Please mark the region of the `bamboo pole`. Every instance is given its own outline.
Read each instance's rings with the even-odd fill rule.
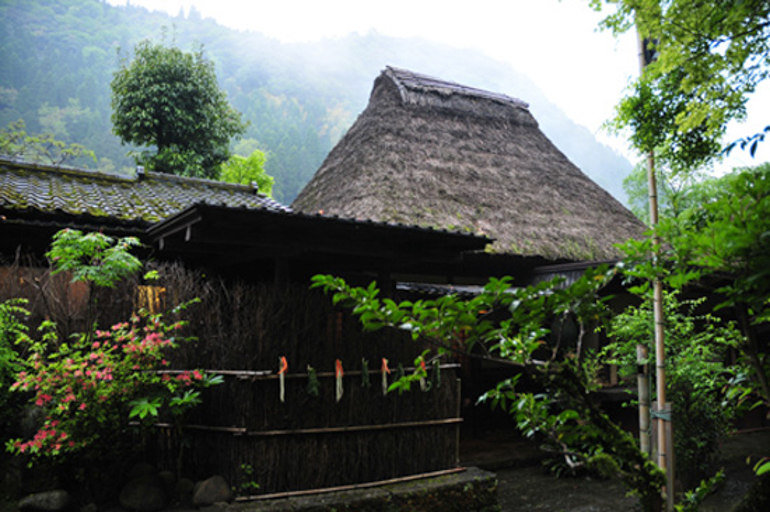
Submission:
[[[259,370],[255,371],[247,370],[216,370],[207,369],[199,371],[212,374],[226,376],[233,376],[241,380],[260,380],[279,379],[278,372],[271,370]],[[172,375],[176,375],[189,372],[191,370],[156,370],[151,372],[161,375],[165,374]],[[288,373],[284,375],[286,379],[306,378],[310,375],[306,373]],[[336,377],[336,372],[317,372],[315,377],[322,378],[331,378]],[[457,369],[461,365],[454,363],[440,364],[440,370],[451,369]],[[364,372],[360,370],[345,370],[345,376],[359,376]],[[416,370],[416,367],[404,367],[405,372],[412,372]],[[369,370],[368,374],[381,374],[382,370]]]
[[[669,443],[667,437],[669,429],[666,425],[666,421],[670,421],[670,415],[665,413],[666,395],[665,354],[665,340],[662,281],[656,277],[653,282],[653,307],[655,342],[655,355],[657,406],[655,412],[655,417],[658,425],[657,432],[657,460],[659,467],[665,470],[670,467],[667,460]],[[654,230],[658,223],[658,212],[654,161],[654,157],[651,152],[648,158],[648,177],[650,192],[651,224]],[[673,500],[674,478],[673,471],[666,471],[667,477],[667,483],[666,492],[667,502],[671,502],[667,509],[673,511]],[[658,259],[660,255],[660,239],[655,231],[653,237],[653,258]]]
[[[289,435],[311,435],[377,431],[397,429],[418,428],[433,426],[453,425],[463,423],[461,417],[408,422],[367,425],[361,425],[334,427],[324,427],[300,429],[296,429],[261,431],[251,431],[243,427],[224,427],[200,425],[186,425],[182,429],[228,433],[238,436],[261,437],[271,437]],[[176,428],[170,423],[155,423],[156,428]]]
[[[639,404],[639,429],[640,449],[645,453],[652,455],[650,419],[650,391],[649,374],[647,364],[648,349],[644,344],[637,344],[637,385]],[[652,227],[657,223],[658,212],[657,205],[657,189],[655,180],[653,156],[651,152],[648,156],[648,193],[650,205],[650,215]],[[644,39],[638,34],[639,61],[642,72],[647,63]]]
[[[462,382],[460,378],[456,378],[456,391],[457,395],[456,406],[456,418],[462,420],[461,416],[462,398]],[[460,465],[460,422],[457,422],[455,436],[455,465],[459,467]]]
[[[670,414],[666,414],[665,340],[662,281],[657,276],[653,281],[653,305],[655,346],[657,407],[654,415],[657,423],[657,462],[659,467],[665,470],[671,468],[671,470],[666,471],[667,483],[665,491],[667,506],[667,510],[673,510],[674,475],[672,467],[667,459],[669,442],[667,434],[672,428],[666,426],[666,421],[671,421]],[[660,240],[657,230],[659,219],[658,201],[654,151],[650,150],[647,156],[648,191],[650,215],[650,226],[653,230],[652,244],[653,248],[653,257],[657,263],[660,257]],[[647,49],[647,44],[643,37],[638,33],[640,68],[642,72],[649,63]]]
[[[345,485],[341,486],[317,489],[312,489],[275,493],[262,495],[242,496],[234,499],[238,502],[264,500],[294,497],[310,495],[371,488],[412,481],[421,479],[432,478],[463,472],[467,468],[459,467],[445,470],[419,474],[379,481]]]
[[[650,431],[650,398],[649,377],[647,361],[647,347],[642,344],[637,344],[637,363],[638,367],[637,372],[638,401],[639,405],[639,430],[640,450],[650,456],[651,454]]]

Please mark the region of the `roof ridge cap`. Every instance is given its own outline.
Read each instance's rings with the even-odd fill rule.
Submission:
[[[488,90],[462,84],[458,82],[441,78],[388,65],[387,65],[384,73],[391,79],[398,89],[403,101],[406,99],[406,90],[409,89],[425,92],[437,89],[439,87],[424,83],[410,84],[405,83],[402,79],[408,76],[412,77],[418,80],[427,80],[436,82],[438,84],[444,84],[457,90],[449,90],[448,93],[471,97],[475,97],[503,104],[508,104],[522,109],[529,110],[529,104],[525,101],[507,94]]]
[[[107,173],[98,170],[82,168],[71,166],[32,162],[10,157],[6,155],[0,155],[0,165],[6,165],[10,167],[22,168],[30,170],[72,175],[77,175],[90,178],[135,183],[147,178],[162,181],[169,181],[194,183],[211,186],[223,189],[228,189],[245,192],[251,192],[255,190],[253,186],[227,182],[211,179],[192,177],[149,171],[144,171],[144,178],[140,178],[136,173],[130,175]],[[264,197],[270,197],[257,190],[257,195]]]
[[[214,186],[226,189],[232,189],[247,192],[254,192],[254,187],[250,185],[245,185],[206,178],[183,176],[168,173],[164,173],[152,171],[144,171],[145,176],[144,179],[151,179],[168,181],[189,182],[204,185]],[[267,197],[264,193],[260,193],[258,194]]]
[[[93,178],[120,181],[135,181],[135,178],[126,175],[107,173],[96,170],[75,167],[58,164],[51,164],[25,161],[17,158],[11,158],[6,155],[0,155],[0,165],[44,172],[53,173],[87,176]]]

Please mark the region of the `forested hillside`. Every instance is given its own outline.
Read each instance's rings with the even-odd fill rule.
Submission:
[[[274,196],[289,204],[319,166],[330,149],[365,106],[375,77],[389,64],[521,98],[531,104],[531,109],[546,133],[580,168],[617,197],[622,197],[621,180],[631,169],[629,162],[598,142],[587,129],[574,124],[546,99],[530,81],[506,65],[469,50],[459,50],[414,39],[396,39],[372,33],[308,44],[284,44],[253,32],[236,31],[221,26],[195,12],[170,16],[133,6],[113,7],[99,0],[5,0],[0,3],[0,127],[23,118],[30,133],[50,132],[63,141],[81,143],[96,153],[99,163],[84,160],[77,163],[111,172],[126,172],[134,163],[125,155],[129,150],[112,133],[109,83],[121,59],[130,59],[134,44],[143,39],[163,40],[187,50],[199,43],[216,65],[219,81],[233,104],[250,124],[242,140],[234,143],[235,151],[244,155],[257,148],[268,153],[267,172],[275,177]]]

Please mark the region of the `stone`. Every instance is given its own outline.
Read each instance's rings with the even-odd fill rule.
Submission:
[[[19,510],[40,511],[48,511],[53,512],[65,509],[69,504],[70,500],[70,496],[68,492],[64,490],[53,490],[29,495],[19,501],[18,506]]]
[[[176,482],[175,491],[176,496],[179,501],[180,505],[187,507],[192,507],[192,502],[193,490],[195,485],[193,481],[187,478],[182,477]]]
[[[176,485],[176,478],[173,472],[169,470],[166,470],[158,472],[158,476],[165,484],[167,489],[174,489]]]
[[[217,502],[211,505],[203,506],[197,509],[200,512],[236,512],[236,507],[227,503],[223,502]],[[260,512],[261,512],[261,507],[259,508]]]
[[[121,507],[130,510],[138,512],[154,512],[163,509],[168,503],[168,496],[164,482],[156,476],[152,475],[146,475],[134,479],[124,486],[120,493],[119,500]]]
[[[46,413],[42,407],[32,406],[26,406],[22,411],[19,425],[21,429],[21,438],[28,439],[32,438],[39,428],[44,424]]]
[[[176,486],[176,492],[180,494],[188,494],[192,495],[195,485],[193,481],[187,478],[182,477],[177,483]]]
[[[193,497],[192,504],[197,507],[212,505],[219,502],[230,502],[233,498],[233,493],[228,483],[222,476],[217,475],[205,480],[197,483],[193,492]]]
[[[144,462],[140,462],[133,465],[129,471],[127,476],[129,481],[154,474],[155,470],[151,464]]]

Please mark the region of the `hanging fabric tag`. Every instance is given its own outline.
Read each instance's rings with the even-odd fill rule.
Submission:
[[[420,389],[424,392],[428,390],[428,386],[426,381],[426,377],[427,373],[424,359],[421,356],[419,359],[419,376],[420,374],[419,381]]]
[[[391,373],[391,371],[388,367],[388,359],[382,358],[381,372],[382,384],[382,390],[383,396],[387,395],[388,387],[388,379],[387,375]]]
[[[368,364],[368,360],[362,357],[362,368],[361,379],[362,377],[361,383],[362,387],[366,388],[371,387],[371,385]]]
[[[310,396],[319,397],[319,384],[316,370],[312,366],[308,365],[307,367],[308,373],[308,378],[307,391]]]
[[[440,360],[435,358],[432,365],[432,373],[431,378],[432,384],[431,388],[439,388],[441,385],[441,373]]]
[[[285,402],[285,376],[288,369],[288,365],[286,357],[282,356],[279,360],[279,364],[280,368],[278,373],[279,377],[279,397],[281,402]]]
[[[343,367],[341,362],[338,358],[335,362],[335,373],[336,387],[335,385],[336,393],[336,401],[339,402],[343,395],[343,383],[342,379],[344,374]]]

